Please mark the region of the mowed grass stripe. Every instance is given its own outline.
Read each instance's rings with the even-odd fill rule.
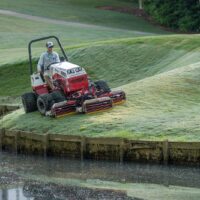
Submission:
[[[0,25],[2,28],[0,32],[0,40],[1,44],[0,49],[0,66],[5,64],[21,62],[22,60],[26,60],[28,58],[27,51],[27,47],[29,42],[33,39],[49,35],[55,35],[60,38],[62,43],[66,48],[74,45],[78,46],[82,45],[86,43],[91,43],[100,41],[104,41],[114,39],[136,37],[141,36],[141,34],[137,32],[132,31],[128,31],[103,27],[93,26],[90,28],[79,26],[79,24],[72,25],[60,25],[33,21],[14,17],[10,16],[0,15]],[[33,51],[38,58],[39,54],[46,49],[43,41],[32,47],[41,48],[37,51]]]
[[[79,115],[69,116],[57,120],[43,117],[37,112],[25,115],[22,109],[6,116],[1,120],[2,126],[9,128],[18,129],[40,133],[55,133],[73,135],[98,136],[107,137],[112,136],[136,139],[155,140],[190,141],[200,141],[200,133],[199,116],[200,108],[199,104],[200,100],[200,84],[199,80],[200,72],[200,59],[198,55],[199,47],[198,37],[183,36],[158,37],[137,38],[133,39],[114,40],[100,44],[93,45],[89,45],[69,51],[70,60],[85,67],[90,75],[95,79],[105,78],[112,87],[118,87],[123,89],[127,95],[127,100],[125,104],[115,107],[111,110],[93,115]],[[16,86],[16,83],[21,84],[17,77],[10,82],[1,82],[2,85],[13,85],[13,89],[12,94],[19,95],[21,92],[30,90],[28,72],[27,76],[22,73],[20,78],[27,77],[27,83],[22,83],[23,86],[27,84],[26,88]],[[0,70],[13,69],[15,67],[22,70],[27,68],[26,63],[19,65],[5,67]],[[1,95],[8,95],[9,87],[1,91]]]
[[[54,133],[72,135],[83,135],[93,137],[122,137],[134,139],[155,140],[188,141],[200,141],[200,136],[199,132],[200,128],[199,122],[200,118],[199,116],[200,108],[199,104],[200,100],[200,83],[197,78],[199,74],[200,63],[197,64],[177,69],[142,80],[131,83],[122,87],[127,94],[127,102],[108,111],[91,115],[79,115],[69,116],[59,119],[53,119],[41,116],[38,112],[27,114],[26,115],[22,109],[5,116],[1,121],[3,127],[37,132],[42,134],[49,133]]]
[[[177,36],[169,37],[156,37],[138,38],[115,40],[104,42],[91,43],[86,45],[85,47],[68,49],[67,51],[70,61],[84,67],[92,78],[97,80],[100,79],[105,79],[113,87],[117,87],[161,73],[196,62],[200,61],[200,57],[198,55],[199,42],[197,37]],[[19,95],[26,91],[30,90],[30,83],[28,63],[24,61],[13,65],[5,65],[0,68],[0,72],[2,76],[6,75],[7,79],[1,79],[0,82],[5,87],[0,90],[0,96],[14,96]],[[37,48],[36,47],[35,52],[39,52],[42,50]]]
[[[19,48],[23,48],[27,47],[29,41],[38,37],[50,35],[56,35],[60,38],[62,42],[66,43],[63,45],[69,45],[80,44],[86,42],[93,42],[101,40],[105,40],[119,38],[132,37],[137,36],[141,36],[141,34],[133,31],[128,31],[117,29],[107,28],[105,27],[93,26],[89,29],[86,27],[79,26],[79,24],[71,26],[72,25],[58,25],[49,23],[37,22],[30,20],[23,19],[10,16],[0,15],[0,26],[3,27],[0,32],[1,40],[1,45],[0,49]]]
[[[149,32],[162,34],[166,34],[168,32],[161,30],[161,29],[150,24],[146,21],[141,18],[132,15],[110,11],[103,10],[97,9],[97,7],[104,6],[113,6],[134,7],[138,4],[131,2],[125,1],[119,0],[121,1],[111,0],[100,0],[102,1],[90,0],[85,1],[79,0],[56,0],[58,1],[50,0],[42,0],[44,1],[36,0],[33,1],[29,0],[17,0],[17,4],[15,0],[0,0],[0,8],[3,9],[14,11],[35,16],[39,16],[46,17],[53,19],[58,19],[72,22],[76,22],[99,25],[118,28],[127,29],[145,32]]]

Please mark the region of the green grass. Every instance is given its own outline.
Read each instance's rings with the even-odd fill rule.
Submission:
[[[27,43],[34,38],[49,35],[55,35],[59,37],[69,57],[70,61],[84,67],[94,80],[103,79],[107,81],[112,88],[121,88],[127,93],[127,102],[108,111],[90,115],[74,115],[59,119],[45,118],[37,112],[27,114],[21,109],[7,115],[0,119],[0,126],[6,128],[33,131],[40,134],[53,133],[75,135],[81,135],[93,137],[122,137],[134,139],[153,140],[200,141],[199,108],[200,93],[199,80],[200,63],[199,48],[200,44],[199,35],[168,35],[156,36],[167,33],[136,17],[130,15],[109,11],[97,10],[97,6],[113,5],[118,6],[133,6],[129,1],[106,0],[99,1],[87,0],[83,1],[77,0],[58,0],[30,1],[20,0],[16,1],[12,0],[1,0],[0,5],[1,9],[7,9],[27,14],[64,20],[68,22],[76,22],[63,25],[52,23],[47,23],[8,16],[0,14],[0,40],[1,44],[0,51],[0,103],[12,103],[11,97],[14,103],[19,102],[19,95],[31,90],[28,65]],[[34,46],[33,56],[36,61],[41,52],[45,50],[44,41]]]
[[[70,61],[84,67],[92,78],[97,80],[104,79],[113,87],[117,87],[161,73],[180,67],[200,61],[198,50],[200,44],[198,37],[182,36],[176,36],[162,37],[158,37],[135,38],[129,39],[113,40],[104,42],[88,43],[79,48],[72,47],[74,48],[67,50]],[[30,83],[28,62],[22,62],[17,64],[7,66],[7,65],[1,67],[0,72],[0,76],[6,75],[6,79],[0,79],[0,84],[5,86],[0,89],[0,96],[15,96],[20,95],[25,91],[30,91]]]
[[[54,119],[42,117],[37,111],[26,115],[22,109],[5,116],[1,122],[3,127],[37,132],[42,134],[47,133],[56,133],[74,135],[83,135],[93,137],[122,137],[134,139],[157,140],[188,141],[200,141],[199,109],[200,95],[200,83],[199,79],[200,73],[200,65],[198,36],[194,37],[188,36],[164,36],[155,37],[115,40],[104,42],[98,42],[94,45],[89,44],[84,47],[71,49],[69,53],[71,61],[85,67],[91,76],[96,79],[106,79],[112,87],[118,87],[123,89],[127,95],[127,101],[124,105],[117,106],[107,112],[89,115],[74,115],[59,119]],[[0,95],[9,95],[13,94],[18,95],[23,91],[28,91],[30,87],[25,73],[21,73],[19,78],[11,80],[14,74],[10,74],[7,85],[11,85],[14,89],[10,92],[8,88],[0,91]],[[3,67],[0,71],[12,69],[24,71],[26,64]],[[16,86],[15,82],[20,83],[20,80],[24,82]],[[1,79],[1,85],[6,85]]]
[[[33,0],[35,1],[27,0],[17,0],[17,4],[15,0],[0,0],[0,8],[15,11],[22,13],[46,17],[54,19],[59,19],[67,21],[86,23],[105,26],[126,29],[135,30],[139,31],[150,32],[162,34],[167,32],[152,25],[140,18],[136,17],[132,15],[126,14],[110,11],[100,10],[95,7],[102,6],[122,6],[133,7],[137,5],[131,2],[120,0],[103,0],[99,1],[91,0],[55,0],[57,1],[51,0]]]
[[[127,6],[134,5],[133,3],[113,0],[105,1],[100,1],[100,2],[91,0],[85,1],[77,1],[62,0],[56,1],[49,0],[39,1],[21,0],[17,1],[11,0],[2,0],[0,3],[0,8],[11,10],[31,15],[42,16],[49,18],[65,20],[71,22],[77,22],[77,20],[67,19],[71,12],[75,12],[76,17],[80,23],[72,23],[61,25],[49,22],[37,21],[19,18],[0,14],[0,25],[1,29],[0,34],[0,40],[1,44],[0,49],[0,66],[7,64],[21,62],[27,59],[27,46],[30,40],[40,37],[50,35],[54,35],[58,36],[65,47],[69,47],[82,44],[121,38],[129,38],[141,36],[160,34],[168,34],[168,33],[157,28],[140,19],[139,19],[127,14],[123,14],[110,11],[97,10],[95,6],[111,4],[109,5]],[[38,57],[44,45],[41,41],[37,46],[41,48],[36,51],[36,56]],[[136,27],[141,26],[141,30]],[[94,19],[94,23],[90,21]],[[92,24],[91,26],[86,25],[88,24]],[[124,25],[124,28],[120,27]]]
[[[80,45],[85,43],[89,43],[114,39],[118,38],[127,38],[139,36],[144,35],[150,35],[147,33],[141,34],[133,31],[129,31],[121,29],[117,29],[95,26],[91,26],[88,31],[88,27],[81,26],[80,24],[70,25],[60,25],[34,21],[8,16],[0,15],[0,27],[3,27],[0,32],[0,40],[1,44],[0,49],[0,66],[10,63],[14,63],[23,61],[28,58],[27,51],[27,47],[29,42],[33,39],[49,35],[55,35],[61,39],[63,46],[68,47],[76,45]],[[38,53],[33,55],[38,57],[45,48],[40,48],[44,46],[44,42],[41,42],[34,46],[34,52]],[[35,47],[40,47],[39,49],[35,49]]]

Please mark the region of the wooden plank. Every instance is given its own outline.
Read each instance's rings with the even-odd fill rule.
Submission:
[[[176,149],[186,149],[191,150],[189,149],[193,150],[197,149],[197,150],[199,149],[200,151],[200,142],[169,142],[169,148]]]
[[[82,141],[82,137],[81,136],[77,136],[65,135],[51,134],[49,134],[49,140],[52,141],[62,141],[77,142],[81,142]]]
[[[4,128],[0,128],[0,151],[2,151],[3,142],[3,138],[5,134],[5,129]]]
[[[164,164],[168,164],[169,160],[169,145],[168,140],[167,140],[163,142],[163,160]]]
[[[87,144],[92,144],[107,145],[120,145],[122,140],[121,138],[87,138],[86,141]]]

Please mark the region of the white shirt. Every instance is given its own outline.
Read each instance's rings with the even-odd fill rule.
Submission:
[[[42,69],[42,67],[44,67],[44,71],[48,70],[47,69],[47,66],[51,64],[52,63],[56,62],[60,62],[60,59],[57,53],[56,52],[48,53],[50,52],[46,52],[42,53],[38,62],[37,69],[39,71],[43,70]]]

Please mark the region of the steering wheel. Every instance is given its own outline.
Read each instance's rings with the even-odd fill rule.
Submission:
[[[53,62],[49,64],[46,68],[48,70],[49,70],[51,65],[54,64],[61,63],[59,62]]]

